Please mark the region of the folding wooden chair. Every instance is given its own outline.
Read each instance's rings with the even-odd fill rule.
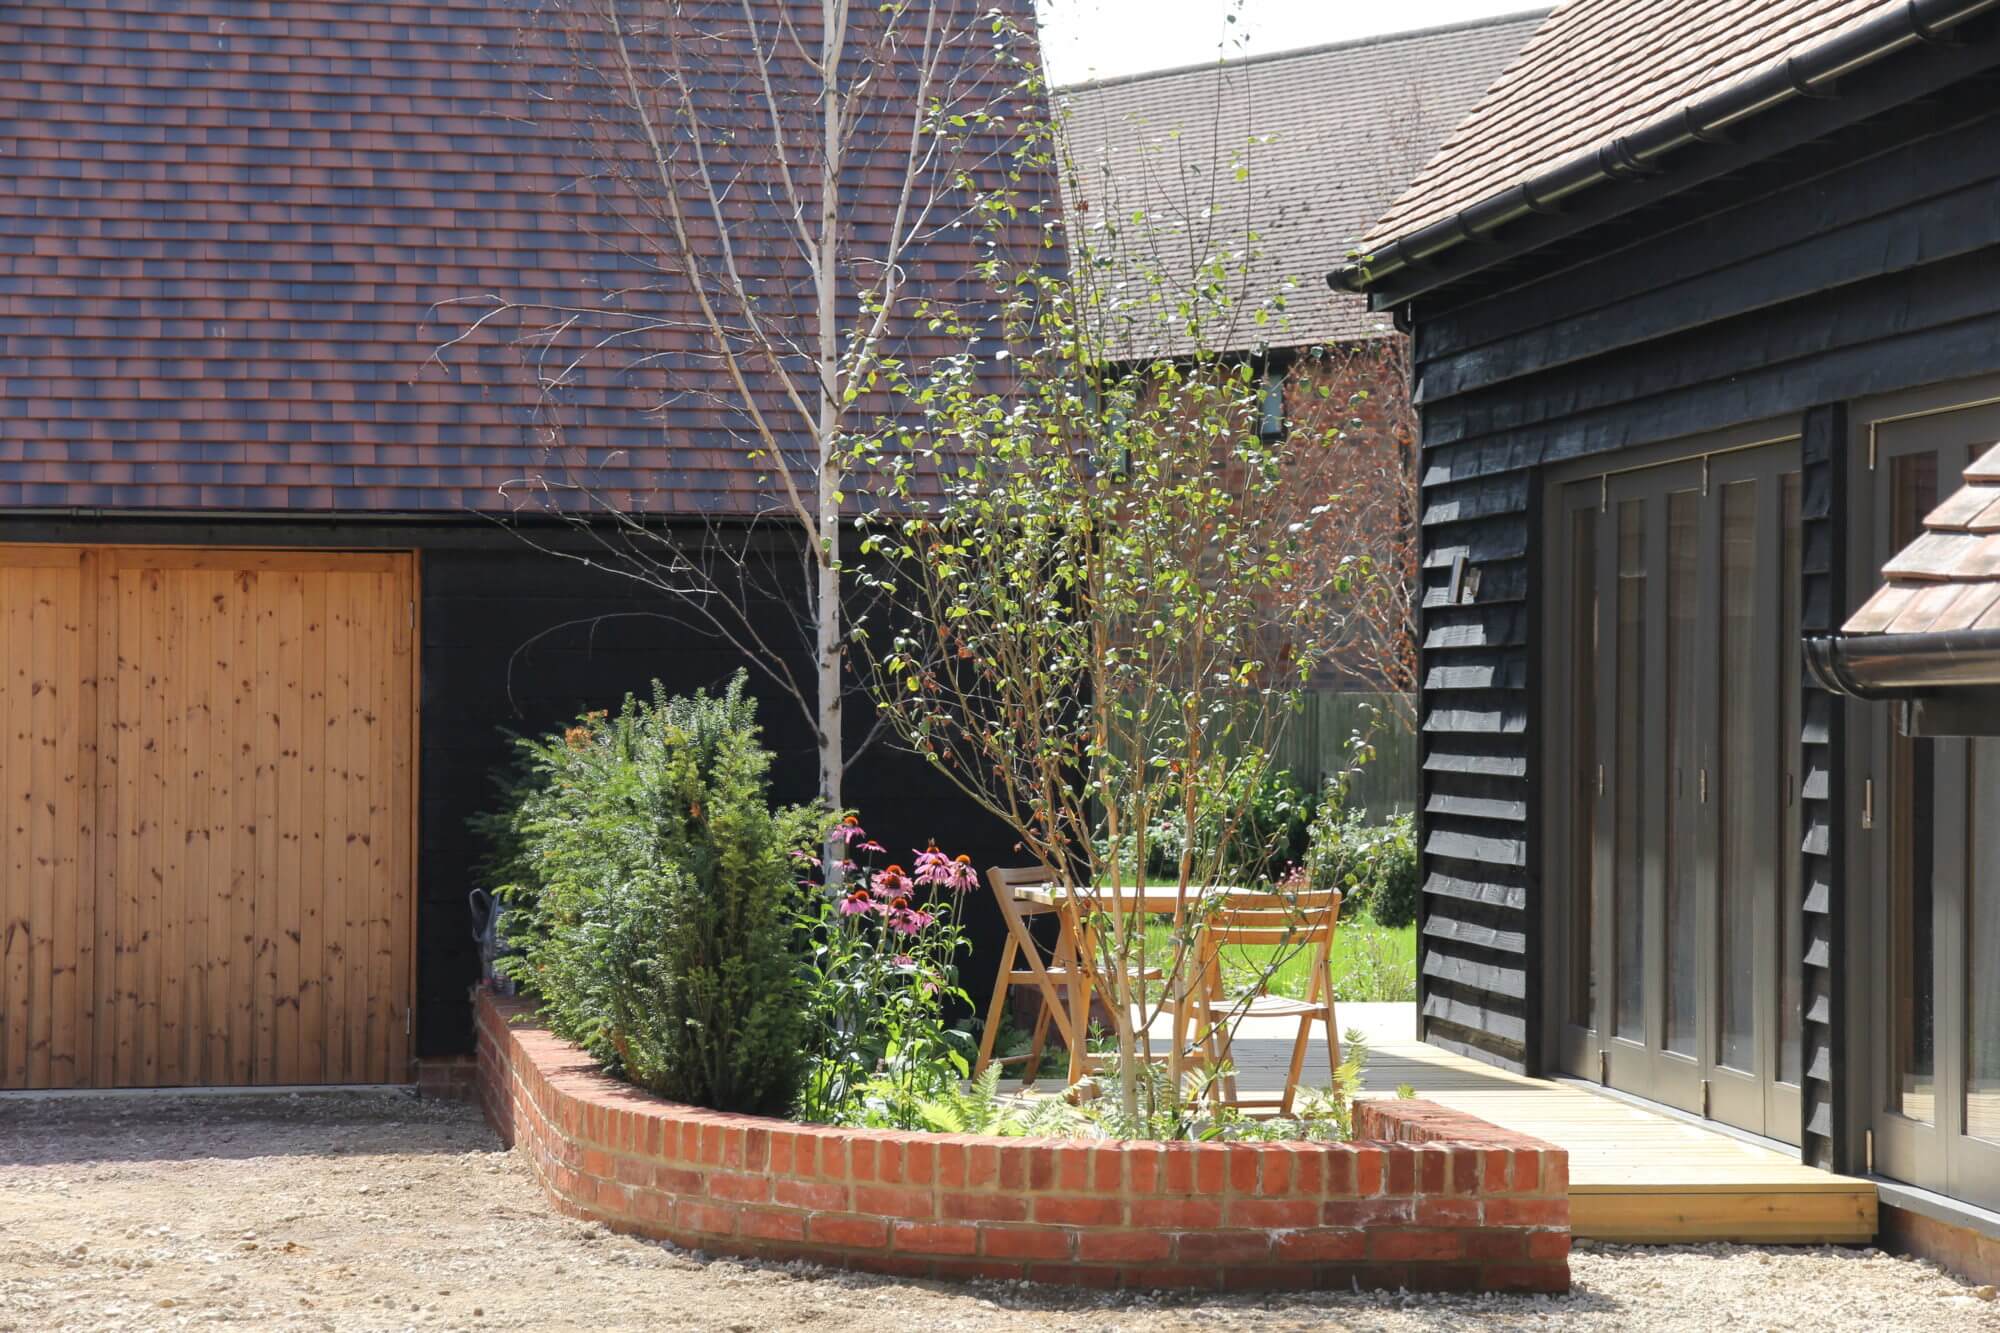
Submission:
[[[1220,1005],[1230,1017],[1298,1017],[1299,1024],[1281,1097],[1239,1098],[1234,1076],[1218,1081],[1217,1101],[1245,1109],[1271,1109],[1281,1116],[1290,1115],[1302,1076],[1313,1022],[1325,1024],[1330,1077],[1340,1067],[1341,1053],[1332,982],[1331,955],[1342,895],[1334,890],[1295,893],[1235,891],[1223,896],[1208,915],[1204,931],[1206,966],[1197,970],[1192,1001],[1198,1024],[1188,1055],[1204,1054],[1216,1062],[1229,1060],[1229,1034],[1217,1027],[1215,1012]],[[1224,948],[1248,945],[1303,950],[1312,960],[1306,998],[1298,999],[1271,995],[1263,988],[1246,1000],[1232,1001],[1219,997],[1221,953]]]
[[[1074,937],[1067,928],[1059,928],[1057,942],[1046,959],[1042,945],[1032,936],[1031,918],[1060,915],[1059,907],[1018,898],[1017,888],[1048,883],[1052,877],[1044,867],[988,868],[987,877],[1007,929],[1007,937],[989,1006],[973,1075],[976,1079],[990,1062],[1005,1066],[1024,1062],[1023,1085],[1034,1083],[1052,1020],[1070,1051],[1079,1051],[1066,1000],[1059,990],[1080,981]],[[1040,994],[1041,1002],[1028,1053],[994,1059],[993,1051],[1010,991],[1017,986],[1033,986]]]

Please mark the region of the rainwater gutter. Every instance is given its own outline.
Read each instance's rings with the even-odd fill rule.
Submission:
[[[1865,699],[1893,698],[1953,689],[2000,687],[2000,629],[1976,629],[1931,633],[1809,636],[1804,642],[1806,661],[1816,681],[1830,692]]]

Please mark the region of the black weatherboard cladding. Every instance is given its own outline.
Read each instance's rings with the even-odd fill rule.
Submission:
[[[491,803],[493,773],[511,757],[506,732],[543,733],[592,708],[615,708],[627,692],[646,693],[655,677],[671,692],[722,688],[746,660],[661,595],[640,584],[505,541],[482,549],[433,548],[424,555],[423,809],[421,817],[420,1054],[469,1050],[471,1037],[465,991],[477,972],[463,903],[484,851],[466,821]],[[1012,839],[912,756],[881,740],[849,769],[843,797],[892,858],[907,866],[914,850],[933,837],[948,851],[969,853],[981,867],[1008,861]],[[752,669],[765,744],[775,752],[774,795],[781,801],[809,801],[817,787],[817,759],[810,732],[797,705]],[[977,953],[964,967],[963,983],[978,1003],[989,991],[1002,928],[989,896],[970,894],[965,905]],[[849,753],[865,738],[872,713],[864,701],[850,698],[847,708]],[[762,612],[769,641],[784,642],[789,612],[774,603]]]
[[[1662,176],[1618,186],[1632,211],[1513,258],[1415,299],[1415,358],[1424,432],[1422,529],[1423,835],[1425,888],[1420,1007],[1428,1039],[1510,1067],[1542,1068],[1539,945],[1549,905],[1542,898],[1543,765],[1537,752],[1539,517],[1544,465],[1636,449],[1769,419],[1802,436],[1804,542],[1802,604],[1807,630],[1837,626],[1849,607],[1839,568],[1847,400],[2000,369],[2000,322],[1991,296],[2000,280],[2000,86],[2000,30],[1990,18],[1963,29],[1961,45],[1912,53],[1858,73],[1834,97],[1793,104],[1758,131],[1773,153],[1749,170],[1749,140],[1692,153]],[[1848,1167],[1852,1144],[1841,1123],[1842,1020],[1840,708],[1808,690],[1800,735],[1805,783],[1805,1157]]]
[[[1805,947],[1803,1066],[1815,1094],[1804,1107],[1804,1143],[1819,1165],[1834,1166],[1831,1146],[1847,1140],[1848,1099],[1832,1093],[1840,1086],[1843,1061],[1834,1038],[1843,1031],[1843,993],[1836,980],[1846,974],[1845,861],[1845,821],[1839,814],[1846,790],[1843,740],[1847,709],[1841,700],[1805,679],[1795,684],[1803,691],[1801,791],[1805,897],[1801,939]],[[1802,632],[1806,637],[1837,631],[1849,602],[1840,534],[1847,529],[1848,415],[1843,405],[1829,405],[1808,412],[1801,440]]]

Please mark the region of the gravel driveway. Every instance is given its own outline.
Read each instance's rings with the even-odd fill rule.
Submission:
[[[1543,1328],[1947,1330],[2000,1327],[2000,1304],[1925,1265],[1869,1252],[1715,1246],[1672,1250],[1581,1248],[1572,1261],[1577,1290],[1567,1299],[1366,1297],[1170,1298],[1073,1294],[1012,1284],[962,1288],[703,1259],[559,1218],[547,1210],[525,1167],[505,1153],[473,1109],[382,1095],[322,1094],[305,1097],[142,1097],[0,1102],[0,1330],[169,1329],[231,1324],[256,1329],[756,1330],[805,1329],[901,1333],[908,1329],[1209,1330]]]

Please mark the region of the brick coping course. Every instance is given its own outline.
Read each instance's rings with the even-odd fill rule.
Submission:
[[[905,1277],[1025,1279],[1069,1286],[1218,1289],[1405,1288],[1422,1291],[1568,1291],[1568,1162],[1564,1150],[1423,1100],[1365,1099],[1357,1103],[1354,1143],[1179,1143],[1026,1139],[848,1129],[716,1112],[669,1102],[605,1075],[588,1055],[534,1023],[533,1007],[481,991],[477,999],[480,1091],[488,1118],[507,1143],[523,1152],[556,1210],[624,1231],[718,1254],[814,1262]]]

